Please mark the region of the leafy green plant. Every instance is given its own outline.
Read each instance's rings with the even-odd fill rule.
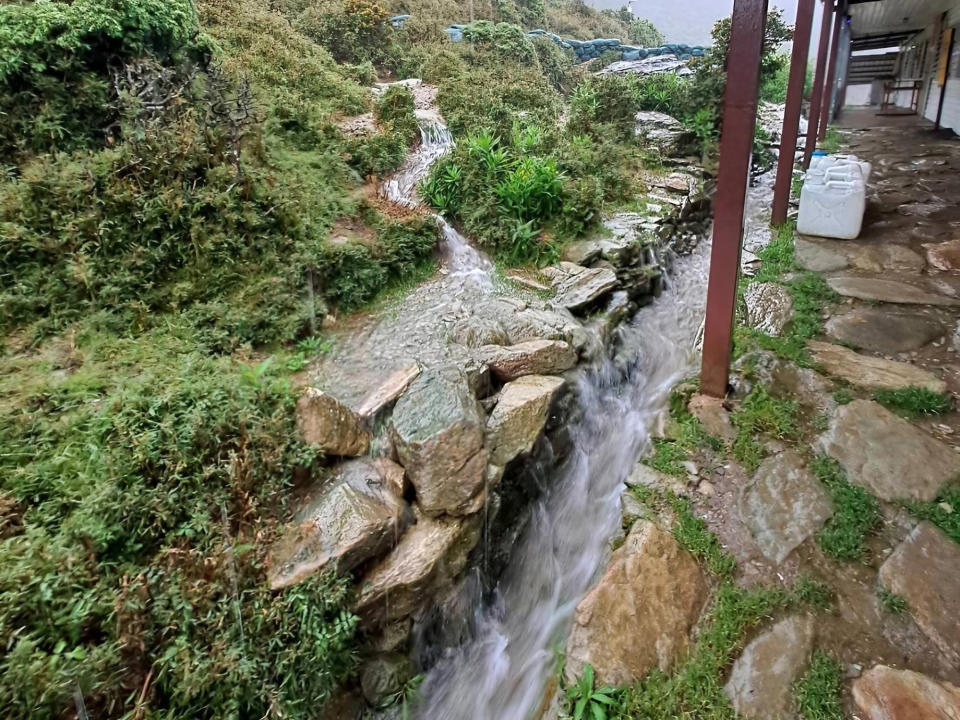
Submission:
[[[849,482],[838,463],[827,455],[821,455],[814,460],[812,466],[814,473],[823,484],[831,496],[834,508],[833,513],[817,536],[818,545],[829,556],[839,560],[864,562],[869,558],[865,538],[879,527],[881,519],[877,500],[864,489]]]
[[[732,448],[734,457],[750,472],[758,467],[766,452],[759,439],[762,435],[777,440],[798,440],[802,431],[798,417],[798,407],[795,401],[772,396],[762,385],[757,385],[732,414],[732,421],[738,433]]]
[[[878,402],[892,410],[908,418],[914,418],[947,414],[954,411],[956,407],[956,401],[953,395],[949,393],[938,393],[925,388],[915,387],[890,390],[879,390],[874,393],[874,399]]]
[[[584,668],[583,675],[578,678],[575,684],[566,689],[566,698],[571,707],[571,720],[607,720],[614,717],[613,710],[617,705],[615,688],[607,686],[594,689],[594,668],[588,663]]]
[[[843,669],[839,661],[819,650],[814,654],[807,672],[795,685],[793,689],[798,711],[803,720],[844,720],[842,697],[843,683]]]

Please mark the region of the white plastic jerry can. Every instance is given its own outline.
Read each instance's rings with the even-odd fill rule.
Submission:
[[[859,163],[830,166],[821,176],[819,171],[809,174],[802,188],[797,225],[798,233],[840,239],[856,239],[861,231],[866,205],[866,190],[862,168]]]

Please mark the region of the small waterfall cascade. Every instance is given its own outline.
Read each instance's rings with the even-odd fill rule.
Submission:
[[[544,691],[555,668],[555,650],[564,644],[576,606],[601,570],[620,522],[620,495],[626,478],[649,443],[651,429],[668,405],[669,392],[675,383],[695,371],[697,337],[703,315],[710,244],[704,241],[691,257],[677,264],[666,293],[652,305],[644,308],[622,332],[619,354],[581,376],[578,391],[583,417],[571,430],[573,451],[546,484],[548,489],[532,510],[532,515],[494,592],[494,599],[476,609],[474,637],[461,646],[447,649],[421,685],[421,701],[413,716],[421,720],[528,720],[544,702]]]

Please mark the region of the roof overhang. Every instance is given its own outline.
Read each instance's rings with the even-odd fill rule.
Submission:
[[[896,45],[925,28],[955,4],[955,0],[847,0],[854,50],[871,49]],[[858,47],[857,40],[861,40],[866,44]],[[879,45],[875,42],[886,43]]]

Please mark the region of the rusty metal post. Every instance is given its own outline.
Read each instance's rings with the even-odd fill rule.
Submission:
[[[836,73],[839,51],[839,47],[842,25],[844,21],[844,0],[838,0],[834,15],[833,32],[828,69],[825,78],[824,94],[821,106],[821,116],[818,133],[818,141],[825,138],[833,107],[833,92],[836,79]]]
[[[824,78],[828,54],[828,47],[831,31],[831,26],[833,15],[833,0],[823,0],[823,16],[819,41],[814,82],[811,94],[807,134],[803,165],[804,169],[809,168],[812,155],[816,145],[821,102],[823,97]]]
[[[809,46],[812,28],[814,5],[814,0],[799,0],[794,36],[786,103],[777,168],[777,173],[773,201],[772,224],[779,227],[786,221],[790,196],[799,129],[799,121],[801,112]]]
[[[732,337],[745,209],[757,112],[760,66],[766,26],[768,0],[734,0],[720,145],[710,270],[708,287],[701,378],[701,392],[714,397],[724,397],[727,391],[732,345]]]

